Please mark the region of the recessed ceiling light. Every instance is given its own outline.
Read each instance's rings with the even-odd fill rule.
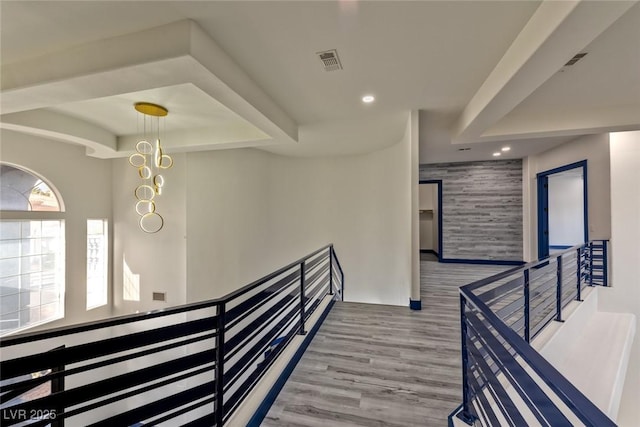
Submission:
[[[511,148],[508,146],[504,146],[506,147],[502,147],[501,150],[501,151],[505,152],[510,151]]]
[[[362,97],[362,101],[365,103],[372,103],[375,99],[376,98],[372,95],[366,95]]]
[[[493,155],[495,157],[501,156],[501,153],[499,152],[494,152]]]

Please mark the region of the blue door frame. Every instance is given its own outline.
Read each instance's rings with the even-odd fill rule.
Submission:
[[[584,234],[584,242],[589,242],[588,228],[588,192],[587,169],[587,160],[583,160],[546,171],[537,174],[537,196],[538,204],[537,208],[538,228],[538,259],[543,259],[549,257],[549,218],[548,195],[548,180],[549,176],[573,169],[579,168],[583,168],[583,192]]]
[[[443,257],[443,244],[442,215],[442,180],[420,180],[418,184],[436,184],[437,186],[438,202],[438,219],[437,217],[438,225],[438,250],[436,254],[440,263]]]

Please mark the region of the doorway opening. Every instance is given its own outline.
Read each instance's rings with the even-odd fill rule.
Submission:
[[[431,260],[441,262],[443,252],[442,235],[442,180],[419,180],[419,214],[420,246],[420,254],[421,260]]]
[[[549,257],[550,253],[557,252],[588,241],[588,208],[587,191],[588,187],[587,178],[587,161],[584,160],[537,174],[538,214],[538,259]]]

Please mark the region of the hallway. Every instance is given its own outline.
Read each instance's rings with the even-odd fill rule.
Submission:
[[[411,425],[446,426],[446,416],[461,402],[459,308],[458,287],[510,268],[501,266],[446,264],[421,260],[421,283],[422,311],[411,311],[405,307],[350,303],[336,303],[275,402],[262,425],[267,426],[386,426],[405,427]]]

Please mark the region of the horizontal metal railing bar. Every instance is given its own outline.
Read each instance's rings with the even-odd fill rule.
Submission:
[[[324,262],[329,260],[329,255],[327,254],[322,254],[317,256],[312,260],[307,260],[305,263],[306,271],[309,272],[315,268],[315,267]]]
[[[149,418],[163,413],[175,408],[189,403],[209,395],[214,387],[214,382],[213,381],[194,387],[190,389],[136,408],[120,414],[116,415],[93,424],[89,427],[97,427],[128,426]]]
[[[555,288],[551,288],[544,291],[545,292],[536,293],[534,296],[530,298],[530,311],[531,315],[540,313],[536,309],[543,306],[551,307],[550,303],[554,303],[552,308],[555,310],[555,304],[557,292],[555,292]]]
[[[530,410],[535,413],[538,409],[533,402],[543,405],[546,414],[554,419],[554,427],[573,427],[569,421],[534,380],[527,374],[525,370],[508,350],[502,345],[485,325],[483,321],[478,318],[474,312],[467,312],[467,319],[469,323],[484,342],[486,346],[493,354],[494,360],[502,365],[501,371],[507,378],[514,388],[527,404]],[[492,325],[499,334],[501,330]],[[509,328],[505,328],[513,334],[516,333]],[[492,323],[485,314],[485,319]],[[518,334],[514,336],[521,340]]]
[[[554,271],[553,277],[544,277],[544,280],[537,280],[543,277],[541,276],[535,280],[530,280],[530,288],[531,292],[536,292],[543,293],[550,289],[554,289],[557,285],[557,277]]]
[[[175,359],[164,363],[126,373],[60,392],[55,393],[39,398],[11,406],[12,410],[25,410],[27,414],[32,411],[44,408],[59,408],[77,405],[143,384],[202,365],[212,363],[216,354],[212,349]]]
[[[0,381],[20,375],[27,374],[57,366],[62,366],[137,348],[208,331],[214,325],[216,316],[187,322],[121,336],[68,347],[8,360],[0,361]]]
[[[327,274],[327,276],[319,278],[317,284],[311,289],[309,290],[314,291],[312,295],[307,295],[307,303],[310,301],[314,300],[319,294],[323,292],[324,288],[328,286],[329,284],[329,277]]]
[[[296,328],[294,328],[285,335],[285,339],[275,348],[272,351],[267,358],[263,361],[261,365],[256,369],[246,378],[229,399],[226,400],[224,406],[225,420],[231,415],[236,408],[238,403],[247,395],[254,385],[266,372],[278,356],[297,334]],[[287,330],[290,324],[285,324],[281,330]],[[229,384],[230,388],[235,380]],[[241,374],[234,378],[240,378]],[[252,364],[255,359],[250,363]]]
[[[498,316],[498,317],[502,319],[509,318],[513,314],[521,310],[524,306],[524,296],[519,296],[518,298],[505,306],[499,309],[494,311]]]
[[[7,347],[34,341],[38,341],[105,328],[117,326],[135,322],[148,320],[160,317],[168,316],[217,306],[221,300],[209,300],[165,309],[161,309],[147,312],[120,316],[104,320],[99,320],[80,324],[49,329],[45,331],[25,333],[17,335],[0,338],[0,347]]]
[[[237,306],[230,309],[225,313],[225,319],[227,330],[231,329],[241,321],[251,314],[254,307],[259,304],[264,304],[274,298],[283,293],[290,293],[291,289],[287,292],[286,289],[298,282],[300,277],[299,270],[295,270],[295,271],[281,279],[277,282],[248,299]]]
[[[328,272],[328,265],[327,263],[326,268],[321,268],[317,269],[317,271],[310,276],[307,276],[306,280],[305,281],[305,291],[311,290],[314,286],[313,286],[318,279],[322,276]]]
[[[225,342],[225,361],[235,356],[237,352],[247,346],[254,338],[265,330],[269,328],[271,320],[276,318],[289,309],[287,316],[292,315],[292,309],[298,301],[298,295],[292,292],[284,296],[278,301],[268,310],[259,316],[251,322],[242,330]]]
[[[517,332],[518,332],[524,328],[525,318],[524,314],[522,314],[514,320],[511,320],[509,326]],[[513,319],[513,315],[512,317],[509,319]]]
[[[318,296],[315,300],[310,300],[312,301],[309,305],[307,310],[305,312],[305,320],[309,319],[317,307],[317,306],[321,304],[323,299],[328,293],[328,289],[323,292],[319,292],[323,294]],[[325,287],[327,286],[326,284]]]
[[[70,418],[74,416],[106,405],[156,389],[203,373],[212,371],[214,367],[211,365],[207,365],[202,368],[192,371],[143,387],[96,402],[68,411],[63,412],[63,414],[57,414],[57,418]]]
[[[294,315],[298,307],[294,304],[292,307],[279,322],[275,324],[254,344],[246,351],[244,355],[229,368],[224,371],[224,382],[226,388],[231,387],[243,372],[250,367],[253,362],[257,359],[284,328],[298,317]]]
[[[215,396],[213,396],[182,408],[169,414],[163,416],[159,418],[155,418],[150,420],[144,420],[144,425],[154,426],[170,420],[194,410],[205,405],[213,403],[215,400]],[[210,422],[203,424],[209,427],[214,424]]]
[[[530,313],[532,320],[538,316],[542,313],[547,309],[551,310],[555,315],[556,308],[555,303],[557,296],[555,292],[550,294],[542,299],[536,300],[536,304],[531,304]]]
[[[462,287],[461,289],[467,289],[468,291],[472,291],[479,288],[508,277],[516,274],[524,270],[524,268],[519,266],[508,270],[489,277],[487,278],[476,281]]]
[[[482,410],[484,414],[484,418],[488,420],[490,426],[496,426],[500,425],[500,424],[492,408],[492,405],[488,401],[483,391],[484,390],[483,386],[479,384],[476,378],[472,375],[470,375],[469,378],[470,385],[476,397],[480,400],[479,405]]]
[[[63,377],[66,377],[110,365],[137,358],[180,347],[216,337],[217,333],[206,334],[184,340],[138,352],[81,366],[76,368],[61,370],[56,372],[52,372],[44,376],[37,378],[14,383],[4,386],[0,389],[0,393],[4,393],[4,389],[11,390],[28,390],[44,382]],[[2,397],[0,397],[0,403],[3,402]]]
[[[550,364],[516,333],[499,320],[489,308],[466,287],[459,289],[467,301],[482,313],[485,319],[498,333],[504,337],[522,358],[539,376],[550,388],[576,415],[581,421],[590,426],[596,426],[601,427],[608,426],[612,427],[616,425],[607,417],[590,401],[583,395]]]
[[[216,425],[216,412],[214,411],[213,413],[205,415],[197,419],[183,425],[181,427],[210,427]],[[218,427],[220,426],[215,426]]]
[[[490,383],[493,375],[493,380],[497,380],[495,377],[495,373],[500,370],[499,361],[495,357],[494,353],[490,354],[485,348],[487,342],[483,342],[482,338],[470,325],[470,330],[474,333],[476,338],[475,341],[481,344],[480,350],[474,346],[466,345],[470,353],[468,355],[471,360],[475,360],[474,354],[470,352],[475,351],[475,355],[480,357],[486,367],[485,373],[484,375]],[[476,381],[473,388],[477,395],[482,396],[483,400],[488,407],[488,410],[493,412],[491,407],[483,396],[483,392],[487,381],[484,381],[482,385]],[[497,404],[501,403],[494,392],[492,394]],[[506,372],[505,378],[509,379],[510,372]],[[521,391],[516,388],[516,391],[524,398]],[[485,415],[489,415],[486,409],[483,408]],[[487,359],[491,359],[491,364],[487,364]],[[484,349],[485,354],[483,357],[482,353]],[[475,365],[469,364],[470,368]],[[512,399],[507,398],[509,402]],[[500,423],[496,423],[495,425],[500,425]],[[479,363],[476,367],[480,367]],[[513,384],[511,380],[509,383]],[[506,415],[505,418],[509,419]]]
[[[556,316],[555,311],[551,311],[549,314],[541,318],[539,321],[535,322],[532,321],[531,334],[531,339],[535,338],[547,325],[553,321]]]
[[[138,313],[120,316],[108,319],[87,322],[76,325],[65,326],[44,331],[23,333],[18,335],[0,338],[0,348],[38,340],[46,339],[120,325],[134,322],[207,308],[219,306],[223,302],[227,302],[244,294],[276,277],[294,266],[319,253],[332,247],[332,244],[327,244],[321,248],[294,262],[223,297],[199,302],[191,303],[169,308],[150,311],[145,313]],[[335,260],[338,261],[336,256]]]
[[[230,293],[223,298],[219,299],[222,301],[229,301],[238,297],[250,291],[256,287],[270,280],[295,266],[300,264],[309,258],[331,247],[333,245],[329,244],[306,256],[299,259],[262,278],[255,281],[235,291]]]
[[[312,299],[318,294],[319,290],[325,286],[324,283],[329,281],[329,277],[324,271],[323,274],[315,278],[314,282],[309,285],[305,291],[306,302]]]
[[[500,382],[495,376],[493,371],[475,346],[468,346],[470,359],[472,358],[483,373],[486,381],[491,384],[492,387],[497,396],[496,402],[500,402],[502,408],[506,411],[505,415],[513,421],[514,421],[516,426],[523,426],[527,424],[515,405],[508,395],[505,389]]]
[[[481,299],[489,304],[493,304],[498,301],[502,299],[506,296],[517,290],[523,285],[524,279],[522,275],[519,276],[511,280],[492,289],[486,291],[478,295]]]
[[[576,300],[577,294],[577,289],[572,287],[572,291],[569,293],[563,294],[562,299],[562,307],[564,308],[571,302]]]

